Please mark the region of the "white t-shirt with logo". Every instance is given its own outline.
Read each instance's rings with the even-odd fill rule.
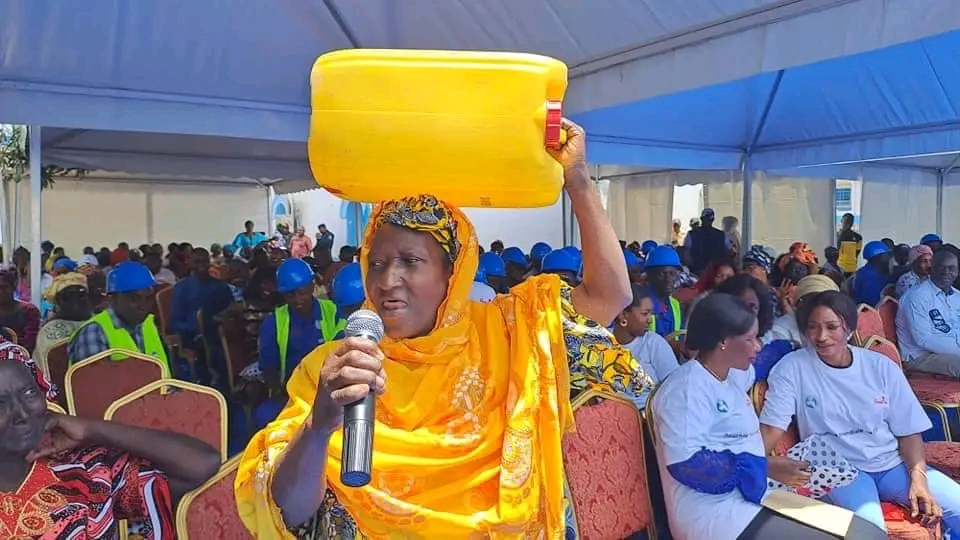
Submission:
[[[661,336],[655,332],[648,332],[624,345],[639,362],[643,370],[652,378],[655,383],[660,383],[671,373],[679,367],[676,355],[667,341]]]
[[[803,348],[784,356],[770,372],[764,406],[760,418],[761,423],[784,430],[796,414],[800,438],[805,439],[815,434],[830,440],[850,464],[866,472],[888,471],[902,462],[898,449],[897,437],[920,433],[930,428],[932,424],[911,389],[900,368],[886,356],[866,349],[851,347],[853,363],[845,368],[832,367],[821,361],[813,348]]]
[[[747,391],[755,381],[753,367],[746,371],[731,369],[725,381],[719,381],[696,360],[690,360],[679,367],[664,381],[653,398],[657,439],[656,449],[672,536],[677,540],[734,540],[742,533],[757,514],[761,507],[744,499],[739,490],[717,495],[699,492],[676,481],[666,469],[667,465],[683,462],[702,449],[718,451],[729,450],[735,454],[747,452],[759,456],[765,455],[757,417]]]

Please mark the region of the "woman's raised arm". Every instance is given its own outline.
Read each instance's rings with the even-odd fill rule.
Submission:
[[[564,119],[563,126],[568,136],[567,142],[559,150],[549,150],[551,154],[564,167],[564,188],[570,199],[573,212],[579,224],[583,255],[583,282],[572,292],[572,301],[578,313],[604,326],[608,325],[631,301],[631,290],[627,270],[617,236],[604,210],[599,195],[590,178],[586,161],[586,134],[580,126]]]

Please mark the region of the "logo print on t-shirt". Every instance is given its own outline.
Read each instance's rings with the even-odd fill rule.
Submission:
[[[928,312],[931,322],[936,330],[942,333],[946,334],[951,332],[951,328],[949,324],[945,321],[944,317],[938,309],[932,309]]]
[[[811,409],[816,408],[817,404],[817,402],[816,398],[812,397],[806,397],[804,401],[806,407]]]
[[[717,401],[716,406],[717,411],[721,413],[726,413],[729,409],[727,403],[723,400],[722,399]]]
[[[878,405],[887,405],[888,403],[887,397],[884,395],[882,395],[876,398],[875,397],[874,403]]]

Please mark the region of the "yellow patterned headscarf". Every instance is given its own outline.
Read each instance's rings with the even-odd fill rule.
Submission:
[[[54,303],[58,293],[67,288],[73,286],[87,288],[87,276],[78,272],[67,272],[69,273],[60,274],[53,278],[52,284],[45,290],[43,294],[45,299],[49,302]]]
[[[562,435],[573,428],[568,367],[562,330],[560,280],[555,276],[535,276],[487,305],[468,300],[478,262],[478,243],[474,228],[462,212],[428,196],[385,202],[375,207],[362,249],[361,266],[365,274],[372,239],[384,222],[430,233],[451,256],[453,267],[446,300],[439,306],[436,327],[428,336],[402,340],[384,339],[381,344],[388,384],[386,393],[377,399],[372,483],[362,488],[347,488],[338,481],[343,434],[335,432],[328,446],[326,483],[366,537],[428,539],[465,538],[562,538],[564,529]],[[276,420],[252,439],[242,459],[235,484],[240,515],[250,530],[262,538],[290,538],[269,488],[279,457],[310,414],[324,359],[337,343],[320,346],[303,360],[287,384],[289,403]]]
[[[457,222],[451,211],[434,197],[429,195],[421,195],[384,202],[374,218],[374,227],[379,228],[382,224],[387,223],[430,234],[447,254],[451,262],[455,262],[461,249],[461,243],[457,236]]]

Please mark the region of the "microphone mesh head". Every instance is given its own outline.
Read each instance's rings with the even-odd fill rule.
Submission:
[[[363,336],[371,338],[374,342],[379,342],[382,338],[384,334],[384,326],[382,320],[377,313],[366,309],[360,309],[350,315],[347,320],[347,324],[344,332],[346,337],[350,337]]]

